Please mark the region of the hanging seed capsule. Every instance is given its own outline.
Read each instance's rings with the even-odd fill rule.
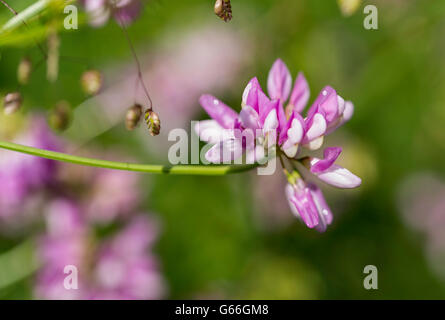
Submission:
[[[214,11],[216,15],[226,22],[231,20],[232,18],[232,12],[230,0],[216,0],[214,8]]]
[[[139,123],[142,115],[142,106],[138,104],[133,105],[135,106],[130,107],[127,111],[125,121],[125,125],[127,129],[127,130],[131,131],[135,129]]]
[[[30,60],[27,58],[23,58],[20,62],[18,66],[17,73],[18,82],[23,85],[27,84],[29,80],[32,69],[32,65],[31,60]]]
[[[100,72],[96,70],[88,70],[83,73],[81,77],[81,82],[82,88],[86,94],[90,95],[94,95],[98,93],[100,90],[102,86],[102,76]]]
[[[8,115],[14,113],[19,110],[22,104],[22,97],[20,93],[18,92],[14,92],[12,93],[8,93],[4,98],[4,114]]]
[[[145,119],[150,135],[155,136],[159,134],[161,129],[159,116],[153,111],[148,109],[145,112]]]
[[[51,128],[57,131],[64,131],[69,126],[71,119],[71,108],[68,102],[64,101],[59,101],[56,105],[50,113],[49,113],[47,121]]]

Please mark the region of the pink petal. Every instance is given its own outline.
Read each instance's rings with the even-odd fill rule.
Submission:
[[[288,184],[286,187],[286,194],[291,210],[297,217],[301,218],[304,222],[309,228],[313,228],[319,224],[319,218],[318,214],[317,207],[312,196],[311,190],[301,181],[303,185],[294,185]]]
[[[303,74],[303,73],[300,72],[297,77],[295,83],[293,90],[290,97],[290,104],[294,106],[294,110],[299,113],[301,113],[305,107],[309,99],[310,95],[310,91],[308,83]]]
[[[316,226],[316,230],[320,232],[325,232],[327,228],[327,226],[331,224],[333,220],[333,215],[331,210],[327,204],[323,195],[321,191],[317,186],[313,184],[309,184],[308,186],[310,189],[312,193],[313,198],[318,210],[319,216],[319,224]]]
[[[233,128],[238,117],[238,114],[232,109],[226,105],[216,98],[210,95],[202,95],[199,100],[201,105],[206,111],[210,117],[217,121],[222,127],[228,129]]]
[[[259,90],[258,93],[258,103],[259,113],[260,117],[266,112],[271,102],[271,101],[263,91]]]
[[[245,128],[256,129],[260,129],[259,116],[257,112],[254,108],[249,105],[246,105],[248,106],[243,107],[240,113],[239,118],[241,125]]]
[[[249,106],[256,110],[255,111],[259,113],[259,106],[258,95],[260,90],[262,93],[262,90],[259,83],[257,78],[256,77],[252,79],[251,79],[245,89],[243,93],[242,100],[242,107]]]
[[[273,65],[269,73],[268,80],[268,92],[271,99],[279,99],[285,102],[288,98],[291,90],[292,80],[291,75],[287,67],[281,59],[277,59]]]
[[[324,171],[328,169],[332,166],[339,156],[342,151],[342,147],[329,147],[324,150],[324,159],[316,159],[316,162],[311,166],[310,171],[313,173],[319,173]]]
[[[331,133],[333,132],[345,123],[350,120],[354,112],[354,107],[352,103],[353,102],[347,101],[345,102],[344,102],[342,115],[338,118],[336,122],[330,124],[326,132],[326,135]]]
[[[316,110],[321,110],[324,112],[327,122],[329,123],[335,120],[339,116],[338,109],[338,103],[337,94],[335,90],[330,86],[326,86],[321,92],[311,107],[308,113],[308,118],[312,115],[318,111]]]
[[[266,119],[266,118],[270,116],[270,113],[273,109],[275,112],[276,117],[277,115],[277,128],[278,126],[278,113],[279,101],[277,100],[276,100],[268,102],[265,106],[262,107],[262,111],[260,114],[260,124],[264,126]]]
[[[361,179],[352,173],[348,170],[335,164],[325,171],[316,174],[317,177],[324,182],[336,187],[341,188],[349,189],[350,188],[355,188],[361,185]]]

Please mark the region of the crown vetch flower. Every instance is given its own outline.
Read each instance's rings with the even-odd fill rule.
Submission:
[[[199,122],[195,129],[201,140],[215,144],[205,155],[207,160],[213,163],[218,163],[235,160],[246,154],[246,161],[257,161],[265,156],[266,150],[272,147],[277,147],[277,155],[285,166],[285,160],[293,165],[290,174],[285,167],[283,169],[288,178],[289,183],[286,188],[286,193],[292,212],[310,228],[323,232],[332,221],[332,214],[320,190],[316,185],[306,182],[296,169],[295,162],[299,162],[306,166],[312,174],[322,181],[339,188],[355,188],[361,184],[361,179],[349,171],[335,163],[342,150],[338,147],[325,149],[323,159],[308,156],[298,159],[297,156],[305,149],[309,151],[322,148],[325,136],[333,132],[352,117],[354,110],[352,102],[346,101],[330,86],[324,87],[304,116],[303,112],[309,100],[310,90],[303,73],[298,74],[293,87],[291,74],[282,60],[278,58],[273,65],[268,75],[267,86],[268,95],[265,94],[256,77],[249,81],[242,95],[241,110],[239,114],[212,95],[202,95],[199,102],[212,119]]]
[[[291,210],[296,217],[301,219],[310,228],[314,228],[318,231],[323,233],[332,222],[333,218],[332,212],[327,204],[321,191],[315,184],[306,184],[302,178],[298,178],[291,184],[290,182],[286,187],[286,196]]]

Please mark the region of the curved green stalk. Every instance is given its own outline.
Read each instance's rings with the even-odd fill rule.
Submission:
[[[148,173],[161,174],[190,175],[198,175],[217,176],[247,171],[255,168],[259,166],[258,163],[242,165],[161,165],[139,164],[121,162],[117,162],[105,160],[75,156],[63,153],[40,149],[13,143],[0,141],[0,148],[49,159],[82,165],[112,169],[130,171],[144,172]]]
[[[58,6],[62,8],[67,5],[76,2],[73,0],[39,0],[26,8],[13,17],[4,24],[0,29],[0,34],[11,31],[21,26],[28,21],[33,18],[40,14],[47,9],[52,5]]]

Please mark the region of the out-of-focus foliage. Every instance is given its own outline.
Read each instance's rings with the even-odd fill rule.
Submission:
[[[362,7],[346,18],[335,0],[232,0],[233,20],[225,24],[213,14],[213,1],[193,0],[152,0],[147,3],[141,17],[128,29],[139,53],[148,55],[165,39],[182,39],[193,29],[224,25],[230,32],[242,34],[249,40],[252,50],[239,76],[225,93],[224,101],[238,109],[246,82],[255,75],[265,87],[268,68],[280,56],[294,73],[302,69],[311,85],[311,101],[324,85],[330,84],[344,97],[354,102],[356,114],[343,130],[348,133],[328,137],[327,144],[345,143],[344,160],[352,171],[363,177],[363,185],[358,191],[338,192],[326,186],[327,197],[335,216],[334,225],[323,235],[307,229],[292,217],[276,227],[266,227],[271,216],[291,216],[290,210],[271,212],[273,197],[254,198],[254,188],[261,188],[254,175],[244,174],[226,177],[172,177],[143,175],[146,209],[157,213],[162,221],[161,238],[155,249],[159,255],[171,298],[219,297],[224,298],[348,298],[369,299],[402,298],[445,298],[445,285],[428,263],[422,237],[406,225],[396,203],[398,189],[405,178],[425,168],[442,178],[445,174],[445,148],[443,128],[445,117],[445,38],[445,1],[387,0],[374,1],[379,13],[379,30],[363,29],[363,7],[369,1],[362,1]],[[105,70],[123,65],[134,66],[128,46],[118,26],[111,22],[102,28],[94,29],[82,23],[79,30],[61,31],[61,56],[82,57],[94,68]],[[54,84],[47,82],[44,64],[33,72],[29,84],[21,89],[24,97],[23,113],[50,110],[60,100],[68,100],[73,107],[83,102],[85,97],[80,88],[79,79],[86,66],[61,58],[59,80]],[[43,16],[30,22],[30,29],[19,27],[12,38],[0,38],[0,96],[17,88],[16,67],[24,55],[39,62],[40,54],[30,37],[40,38],[45,32],[49,17]],[[90,143],[103,148],[125,150],[129,156],[145,163],[166,159],[166,155],[159,156],[155,150],[146,150],[144,140],[159,139],[126,132],[122,121]],[[0,238],[0,275],[7,271],[8,266],[27,263],[29,255],[7,253],[28,238],[22,235]],[[23,272],[23,278],[0,289],[0,298],[30,298],[34,279]],[[363,268],[370,263],[379,269],[379,290],[369,292],[363,288]],[[19,11],[34,1],[14,0],[11,4]],[[0,6],[0,23],[7,21],[12,14]],[[205,118],[196,101],[195,119]],[[215,67],[215,74],[226,65],[222,62]],[[4,262],[9,258],[24,260]],[[148,57],[141,63],[151,64]]]

